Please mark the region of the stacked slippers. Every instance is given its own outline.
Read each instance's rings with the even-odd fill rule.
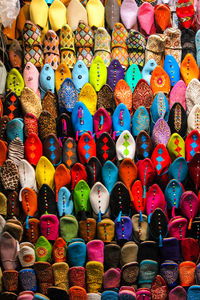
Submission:
[[[173,2],[133,0],[42,0],[22,1],[12,0],[8,8],[6,4],[0,4],[0,195],[0,300],[56,300],[133,299],[174,300],[199,299],[200,295],[200,212],[200,84],[199,80],[200,46],[200,4],[188,0]]]

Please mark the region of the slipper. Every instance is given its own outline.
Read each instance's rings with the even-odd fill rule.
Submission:
[[[35,133],[38,137],[38,121],[36,117],[32,114],[31,113],[27,113],[24,117],[24,133],[26,138],[30,135],[28,134]]]
[[[117,59],[118,59],[125,71],[128,67],[128,54],[127,50],[126,39],[128,35],[128,33],[124,26],[120,23],[116,23],[113,29],[112,34],[112,44],[111,46],[112,50],[111,54],[112,60]]]
[[[55,95],[55,93],[54,95],[51,91],[47,91],[45,95],[42,102],[42,110],[48,111],[56,120],[58,116],[57,107],[57,99]]]
[[[157,4],[154,9],[155,19],[157,30],[156,32],[158,32],[162,33],[166,28],[171,27],[171,12],[169,6],[166,4]]]
[[[138,8],[137,4],[135,0],[124,0],[120,8],[120,15],[122,22],[128,31],[129,29],[136,27],[137,29],[137,12]]]
[[[43,65],[43,60],[44,56],[43,55],[41,41],[41,32],[39,28],[35,24],[30,21],[26,21],[24,25],[23,32],[24,53],[24,66],[29,61],[38,68],[41,69]]]
[[[35,65],[34,66],[31,62],[27,62],[27,63],[24,68],[23,75],[24,83],[25,87],[29,87],[30,88],[40,97],[39,84],[39,72]]]
[[[96,56],[92,62],[89,72],[89,81],[94,88],[97,93],[105,83],[106,85],[107,79],[107,69],[105,64],[103,60],[100,56]]]
[[[46,111],[42,111],[42,112],[39,117],[38,122],[39,135],[42,141],[50,134],[52,133],[56,135],[56,121],[55,119],[50,113]]]
[[[58,93],[59,90],[63,82],[66,78],[70,78],[70,79],[72,78],[70,69],[69,68],[66,62],[67,61],[63,61],[58,67],[55,72],[55,85],[57,93]]]
[[[176,60],[179,66],[180,66],[181,62],[182,47],[181,44],[181,33],[180,29],[171,27],[173,28],[167,28],[164,33],[167,37],[165,47],[165,56],[169,54],[173,56]]]
[[[164,61],[165,47],[166,42],[167,38],[166,35],[162,34],[156,35],[158,34],[153,34],[149,36],[146,47],[145,52],[145,63],[149,62],[147,61],[153,58],[157,64],[158,66],[162,66]]]
[[[89,82],[89,73],[88,69],[85,64],[84,61],[80,60],[78,60],[75,65],[72,71],[72,78],[75,86],[79,94],[84,85]]]
[[[118,2],[118,0],[108,0],[104,2],[105,8],[105,15],[106,23],[108,27],[109,30],[113,30],[115,24],[120,22],[120,6]]]
[[[50,7],[49,8],[49,13],[48,13],[50,25],[51,25],[51,29],[56,32],[57,31],[61,29],[66,23],[67,25],[67,10],[64,4],[59,0],[54,0]]]
[[[20,96],[24,87],[24,82],[23,78],[17,69],[13,68],[14,69],[11,69],[7,76],[6,87],[8,93],[8,91],[12,91],[18,96]]]
[[[120,79],[124,79],[124,70],[118,59],[113,59],[107,69],[107,83],[114,92],[114,90],[116,85]]]
[[[60,113],[65,112],[65,110],[71,112],[78,101],[78,93],[73,82],[70,78],[66,78],[62,84],[58,92],[58,101]]]
[[[4,109],[4,114],[8,115],[9,119],[11,120],[15,118],[19,118],[21,115],[21,105],[20,100],[15,93],[11,92],[8,92],[5,98]]]
[[[36,134],[32,133],[30,133],[25,142],[24,149],[25,147],[25,157],[30,164],[34,166],[36,166],[40,158],[43,154],[43,146],[39,138]]]
[[[161,92],[167,95],[169,94],[171,86],[170,79],[168,75],[162,67],[158,66],[154,69],[154,70],[152,74],[150,83],[154,96],[159,92]]]
[[[93,59],[93,52],[92,52],[94,44],[94,36],[92,31],[90,27],[85,23],[81,21],[80,21],[78,25],[77,29],[75,33],[75,45],[77,49],[77,60],[83,60],[87,67],[90,67]]]
[[[60,63],[59,43],[59,39],[57,35],[53,30],[49,30],[46,34],[43,42],[44,62],[44,64],[48,64],[53,68],[51,69],[56,70]]]
[[[195,59],[192,54],[188,53],[183,60],[181,64],[180,69],[181,75],[187,87],[189,83],[190,83],[192,79],[196,78],[199,79],[199,69]]]
[[[61,63],[65,61],[69,68],[72,69],[74,66],[76,62],[76,56],[75,49],[74,45],[75,39],[73,32],[69,25],[65,25],[61,28],[60,33],[60,45],[61,59]]]
[[[18,40],[13,40],[10,46],[8,51],[9,55],[10,62],[12,67],[15,68],[16,68],[21,71],[22,67],[23,59],[23,52]]]
[[[102,108],[106,109],[109,114],[111,115],[113,114],[116,107],[114,99],[114,94],[112,89],[108,84],[104,84],[98,93],[97,98],[97,109]]]
[[[144,79],[140,79],[137,84],[133,92],[132,98],[132,102],[134,110],[136,111],[140,106],[144,106],[148,112],[153,102],[153,92],[151,88],[148,84]]]
[[[42,69],[40,73],[39,82],[39,86],[41,94],[41,99],[43,99],[47,91],[51,91],[54,95],[55,91],[55,74],[53,69],[49,64],[45,64]]]
[[[41,29],[45,28],[48,22],[48,6],[45,0],[32,0],[30,4],[30,19],[34,24],[39,26]]]
[[[41,100],[37,94],[30,88],[29,87],[25,87],[22,92],[20,98],[22,110],[25,116],[28,112],[29,113],[33,114],[36,118],[39,118],[40,115],[42,110]]]
[[[90,83],[86,83],[82,88],[79,95],[79,99],[78,100],[85,104],[88,109],[93,117],[96,111],[97,101],[97,95],[95,90],[91,84]]]
[[[111,38],[109,34],[105,28],[101,27],[99,27],[96,31],[95,35],[94,46],[94,58],[97,58],[95,57],[100,56],[103,60],[107,68],[109,66],[111,58],[111,50],[110,46],[111,42]]]
[[[87,0],[81,0],[83,1],[76,0],[72,0],[69,3],[68,7],[67,5],[67,22],[72,30],[74,32],[77,28],[80,21],[84,21],[87,25],[88,23],[88,19],[87,12],[84,6],[86,6]]]
[[[139,32],[135,30],[131,29],[128,34],[128,36],[126,40],[126,42],[128,50],[129,57],[128,58],[129,65],[135,64],[141,67],[141,69],[144,65],[146,42],[145,36],[144,36]]]
[[[105,9],[101,1],[99,0],[89,0],[87,3],[86,8],[88,16],[88,23],[91,28],[94,29],[101,27],[104,27],[104,21]]]
[[[141,4],[141,5],[138,9],[138,21],[141,34],[144,34],[145,36],[149,36],[155,33],[156,33],[156,31],[154,21],[154,7],[149,2],[145,2]]]

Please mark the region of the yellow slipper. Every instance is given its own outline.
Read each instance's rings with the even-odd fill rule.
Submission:
[[[86,8],[88,15],[88,22],[89,26],[93,29],[93,28],[104,27],[105,12],[105,8],[104,7],[100,0],[89,0],[86,6]]]
[[[52,30],[57,31],[61,29],[66,23],[67,25],[67,10],[64,4],[59,0],[54,0],[52,4],[49,9],[49,19],[51,27]]]
[[[37,164],[36,169],[36,173],[35,173],[37,185],[39,190],[43,184],[47,184],[51,189],[54,189],[54,181],[55,169],[51,162],[44,156],[41,156]]]
[[[47,3],[46,4],[45,0],[32,0],[31,4],[30,5],[30,20],[36,25],[40,26],[41,28],[45,28],[48,22],[48,11],[49,11]]]
[[[97,95],[95,90],[91,84],[90,83],[86,83],[81,90],[80,94],[79,95],[79,101],[83,102],[86,106],[92,115],[94,115],[96,111],[97,101]]]

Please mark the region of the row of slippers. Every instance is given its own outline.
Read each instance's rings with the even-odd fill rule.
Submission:
[[[121,287],[119,293],[109,290],[102,293],[87,293],[85,289],[80,287],[75,286],[69,289],[69,297],[66,291],[58,287],[54,287],[48,288],[48,297],[39,293],[34,293],[30,291],[21,292],[18,297],[15,293],[10,292],[6,292],[2,294],[2,300],[6,299],[13,300],[55,300],[59,299],[63,297],[62,299],[68,299],[72,300],[74,299],[85,300],[118,300],[118,299],[122,300],[126,299],[135,300],[146,300],[155,299],[158,295],[160,300],[166,300],[164,299],[175,300],[192,300],[196,297],[199,297],[200,294],[198,285],[194,285],[189,288],[187,293],[183,287],[179,286],[176,287],[168,293],[165,285],[161,276],[157,275],[153,283],[151,289],[139,289],[135,292],[134,288],[129,286],[125,286]],[[162,292],[162,297],[161,294],[161,290]]]
[[[20,11],[17,20],[13,24],[12,28],[5,28],[4,31],[9,38],[15,38],[15,29],[18,38],[24,23],[28,16],[29,16],[32,22],[42,28],[43,34],[49,29],[48,22],[50,23],[51,27],[54,31],[61,30],[62,26],[68,23],[74,32],[75,31],[80,20],[82,20],[92,28],[104,27],[105,19],[109,30],[113,30],[114,24],[120,22],[120,17],[125,26],[128,30],[135,27],[137,28],[137,22],[139,25],[140,31],[145,34],[149,35],[156,32],[156,28],[159,33],[164,31],[167,27],[171,27],[171,11],[176,12],[178,18],[182,28],[195,28],[196,24],[198,28],[198,20],[199,8],[196,2],[195,4],[188,0],[185,2],[181,1],[176,4],[173,0],[169,4],[158,3],[155,8],[148,2],[144,2],[138,9],[138,4],[133,0],[129,0],[123,1],[122,6],[120,0],[108,0],[105,4],[105,9],[101,1],[97,0],[91,0],[86,4],[86,0],[83,4],[87,6],[85,8],[78,0],[73,0],[68,3],[66,3],[67,9],[63,3],[58,0],[52,2],[49,8],[45,0],[33,0],[30,5],[26,4]],[[148,17],[149,22],[144,21]],[[187,15],[187,19],[182,17]]]
[[[6,267],[3,273],[3,280],[5,289],[10,292],[16,292],[18,289],[18,278],[21,284],[21,288],[25,290],[37,291],[37,278],[40,292],[44,294],[48,294],[48,288],[53,285],[68,290],[69,286],[78,286],[83,288],[87,288],[87,292],[97,293],[101,291],[103,285],[106,290],[117,290],[120,285],[129,285],[146,289],[151,288],[155,281],[159,281],[159,286],[165,287],[165,294],[160,299],[166,299],[167,295],[167,286],[171,288],[178,284],[178,278],[179,276],[181,286],[186,288],[199,283],[199,270],[200,266],[193,262],[195,258],[198,260],[199,254],[199,245],[192,242],[192,239],[182,239],[182,253],[186,261],[180,263],[181,259],[178,240],[176,239],[165,239],[162,251],[162,257],[173,257],[173,260],[165,260],[160,267],[160,272],[162,276],[158,275],[159,263],[151,258],[156,257],[157,247],[154,242],[150,242],[149,246],[143,247],[143,252],[140,252],[141,257],[140,264],[133,259],[137,256],[137,245],[133,242],[128,242],[121,248],[114,243],[109,244],[104,247],[104,242],[97,240],[93,240],[87,244],[87,251],[88,261],[85,268],[83,263],[86,247],[81,239],[72,240],[67,247],[68,260],[71,267],[66,263],[65,250],[60,257],[56,251],[58,239],[54,245],[54,256],[56,261],[52,266],[46,260],[42,260],[42,252],[44,255],[45,249],[47,254],[53,249],[43,242],[40,236],[40,248],[38,243],[36,253],[38,261],[34,263],[34,246],[29,243],[20,243],[19,260],[24,268],[18,273],[13,266],[17,257],[16,246],[16,241],[8,232],[4,232],[2,236],[1,252],[2,262]],[[118,268],[120,257],[126,260],[123,264],[121,270]],[[103,263],[108,264],[108,269],[104,272]],[[59,246],[65,248],[60,237]],[[8,255],[13,258],[12,262],[7,261]],[[10,245],[8,254],[5,245]],[[26,256],[33,258],[27,262]],[[193,261],[187,261],[190,256]],[[173,253],[170,251],[173,245]],[[80,256],[77,251],[81,250]],[[115,258],[112,257],[115,252]],[[82,245],[81,249],[77,248]],[[30,268],[32,265],[34,269]]]
[[[138,159],[146,158],[151,156],[153,150],[158,144],[162,144],[167,147],[172,160],[181,155],[189,161],[193,157],[189,154],[190,142],[193,138],[196,140],[195,151],[198,152],[199,138],[199,104],[194,105],[187,119],[186,113],[180,103],[175,103],[169,113],[168,103],[164,94],[158,93],[150,110],[152,118],[150,123],[149,115],[145,107],[141,106],[137,109],[132,119],[132,130],[131,127],[131,116],[126,106],[122,103],[118,105],[113,114],[112,119],[108,113],[104,108],[99,108],[93,118],[86,106],[81,102],[77,102],[72,112],[72,119],[65,113],[61,114],[57,122],[51,113],[52,109],[48,102],[47,109],[40,112],[38,120],[35,116],[36,109],[32,107],[34,114],[28,113],[21,119],[20,101],[11,93],[7,98],[7,104],[15,106],[15,118],[10,121],[9,117],[5,115],[1,118],[0,126],[1,138],[9,142],[11,153],[13,147],[17,147],[19,152],[15,159],[16,163],[19,159],[24,157],[24,145],[26,159],[35,166],[43,152],[55,166],[62,161],[62,153],[65,164],[70,168],[72,164],[67,164],[67,153],[69,149],[69,142],[74,155],[73,162],[77,162],[77,150],[81,163],[87,163],[92,156],[97,155],[103,165],[108,158],[112,161],[117,155],[117,159],[129,158],[134,159],[136,153]],[[2,153],[1,166],[7,156],[7,147],[5,143],[1,142]],[[103,154],[104,136],[108,145],[107,151],[108,155],[107,159],[103,159]],[[51,149],[49,148],[50,144],[54,144],[56,153],[53,158]],[[127,156],[124,151],[126,147],[122,144],[126,138],[128,150]],[[176,152],[175,140],[178,140],[181,148]],[[26,105],[27,113],[31,103],[26,103],[24,98],[24,109]],[[88,152],[84,147],[87,142],[90,147]],[[142,148],[143,142],[146,142],[147,149]],[[118,139],[115,147],[115,136]],[[31,144],[35,144],[35,148],[31,148]],[[8,101],[9,96],[14,101]],[[46,97],[52,99],[51,94]],[[73,139],[76,137],[77,144]],[[113,139],[111,136],[113,131]]]
[[[9,56],[12,66],[21,69],[22,65],[23,53],[24,51],[24,65],[30,61],[41,70],[43,63],[48,63],[55,71],[61,62],[65,61],[71,70],[74,66],[77,60],[83,60],[87,67],[91,66],[93,59],[97,56],[101,56],[107,68],[113,59],[118,59],[125,70],[127,70],[128,66],[135,63],[142,68],[145,61],[147,62],[150,58],[154,58],[157,64],[162,66],[164,57],[168,54],[173,55],[179,66],[187,53],[191,53],[196,59],[195,40],[196,38],[196,47],[198,50],[199,31],[197,31],[195,39],[195,32],[190,29],[185,29],[181,31],[176,28],[167,28],[163,34],[151,34],[146,42],[145,36],[133,28],[128,33],[122,23],[116,23],[112,32],[112,40],[106,29],[101,27],[97,28],[95,36],[89,26],[81,20],[74,35],[69,25],[65,25],[60,29],[59,37],[53,30],[49,30],[45,36],[43,42],[41,42],[41,31],[35,24],[30,21],[25,22],[23,32],[23,51],[18,41],[14,40],[11,44]],[[9,55],[5,52],[5,56]],[[15,56],[12,55],[14,51]]]
[[[73,285],[79,285],[85,288],[85,274],[86,252],[87,258],[86,270],[89,263],[96,262],[93,267],[99,269],[97,272],[102,273],[100,289],[103,282],[103,275],[104,271],[103,264],[105,263],[107,278],[104,283],[105,288],[118,288],[121,277],[123,285],[133,285],[137,284],[137,278],[140,287],[149,287],[154,278],[158,273],[158,246],[155,242],[149,241],[141,243],[139,247],[139,253],[137,244],[133,242],[124,243],[128,240],[125,239],[122,248],[114,242],[104,245],[104,242],[100,240],[92,240],[88,242],[86,246],[83,240],[75,238],[70,241],[67,246],[65,241],[60,236],[55,242],[53,247],[44,236],[40,236],[36,242],[35,247],[33,244],[25,242],[20,244],[18,252],[17,240],[14,238],[20,239],[17,236],[18,229],[20,222],[16,220],[8,220],[4,226],[4,230],[8,229],[10,233],[6,231],[2,234],[0,251],[2,264],[8,277],[14,278],[12,270],[18,269],[17,256],[23,268],[28,268],[34,265],[36,260],[36,265],[40,267],[40,273],[43,265],[45,271],[46,267],[51,268],[50,262],[52,259],[52,253],[55,263],[53,266],[66,274],[66,280],[69,268],[66,262],[66,254],[67,256],[67,261],[70,265],[76,274],[81,272],[81,277],[74,279]],[[180,281],[181,285],[187,287],[195,284],[199,284],[199,265],[197,265],[199,258],[199,244],[191,238],[185,238],[181,240],[181,248],[179,248],[179,241],[175,238],[167,238],[163,240],[163,246],[160,250],[161,264],[160,268],[161,274],[169,286],[172,287],[178,283],[178,276],[180,273]],[[34,291],[36,291],[36,284],[27,279],[26,272],[35,273],[32,271],[21,270],[24,283],[32,286]],[[148,269],[152,271],[151,275],[142,272]],[[118,268],[121,263],[122,274]],[[116,281],[108,280],[114,277]],[[61,281],[64,278],[59,276]],[[15,291],[9,289],[8,287],[8,291]],[[185,262],[181,262],[183,258]],[[46,280],[44,275],[43,280]],[[45,290],[48,287],[44,286]],[[131,275],[126,274],[130,272]]]
[[[99,223],[98,227],[104,230],[106,240],[114,238],[114,231],[119,229],[118,241],[125,233],[130,240],[132,236],[132,223],[136,222],[137,228],[145,228],[144,235],[146,240],[148,233],[148,223],[159,223],[163,225],[162,232],[156,228],[151,228],[151,232],[154,237],[162,243],[162,238],[168,234],[179,238],[180,239],[186,235],[187,225],[189,230],[193,227],[194,235],[198,230],[198,220],[194,218],[198,216],[199,208],[199,199],[193,191],[189,190],[185,191],[181,182],[187,177],[187,163],[184,164],[184,159],[179,158],[175,161],[174,166],[171,170],[173,178],[178,178],[169,181],[164,194],[156,183],[152,184],[156,177],[156,169],[150,159],[145,159],[137,164],[138,169],[131,159],[124,159],[119,168],[119,177],[122,182],[118,181],[118,171],[115,165],[108,161],[103,168],[103,174],[113,178],[109,180],[113,187],[109,186],[109,190],[100,182],[94,182],[91,191],[85,180],[87,180],[87,173],[84,174],[84,166],[80,164],[75,164],[71,174],[77,177],[74,185],[73,196],[73,201],[70,192],[66,186],[70,187],[71,181],[70,171],[62,164],[57,167],[55,172],[54,166],[45,157],[41,157],[35,171],[27,161],[22,160],[18,170],[16,166],[12,160],[6,160],[1,170],[1,182],[6,190],[12,190],[13,192],[8,193],[8,198],[1,192],[1,214],[12,216],[20,216],[20,207],[19,200],[21,201],[23,216],[26,221],[26,226],[29,230],[29,217],[34,217],[39,214],[42,234],[51,240],[55,240],[58,235],[59,229],[59,221],[56,215],[58,210],[59,217],[61,217],[60,224],[63,223],[67,229],[65,222],[74,223],[75,238],[78,232],[78,226],[77,219],[73,216],[65,217],[75,211],[76,215],[79,220],[85,216],[93,216]],[[193,167],[189,165],[190,175],[195,182],[200,183],[194,170],[198,169],[198,165]],[[166,207],[171,213],[173,218],[168,222]],[[95,179],[99,180],[101,175],[101,171],[95,171]],[[17,187],[19,183],[19,178],[22,185],[18,199]],[[90,175],[95,168],[95,158],[92,159],[93,165],[90,169]],[[56,196],[53,191],[54,183],[54,174],[55,176]],[[70,237],[69,231],[66,234],[63,226],[64,233],[67,239]],[[36,177],[39,193],[37,198],[36,189]],[[106,233],[105,226],[110,230],[110,236]],[[162,177],[167,182],[167,175],[165,172]],[[179,208],[182,216],[176,216]],[[93,229],[97,227],[95,220],[93,223]],[[107,219],[111,214],[114,221]],[[161,164],[157,162],[158,170],[160,170]],[[132,216],[132,220],[128,216],[133,215],[135,212],[139,214]],[[163,168],[167,167],[165,160]],[[123,233],[125,226],[128,230]],[[70,231],[73,235],[72,227]],[[96,160],[97,167],[99,162]],[[144,214],[146,210],[147,216]],[[180,175],[178,170],[181,170]]]
[[[188,115],[195,104],[198,104],[198,97],[200,88],[199,77],[199,69],[194,58],[191,54],[187,54],[181,64],[181,69],[172,55],[167,55],[164,64],[164,70],[161,66],[156,66],[154,59],[150,59],[145,65],[141,74],[138,66],[134,64],[130,66],[126,73],[125,78],[123,70],[118,60],[114,60],[107,69],[105,65],[100,57],[96,57],[92,64],[89,73],[83,62],[78,61],[72,73],[73,80],[70,79],[71,75],[69,70],[65,64],[61,64],[55,74],[49,64],[45,64],[41,71],[40,75],[31,63],[27,63],[22,77],[18,70],[14,68],[7,74],[5,69],[1,63],[2,78],[1,93],[4,94],[6,87],[8,93],[11,91],[16,94],[15,97],[20,97],[20,101],[24,113],[32,113],[38,118],[42,108],[46,103],[44,99],[45,95],[48,91],[55,94],[55,88],[58,93],[58,101],[55,95],[52,99],[54,108],[58,105],[61,113],[64,109],[71,112],[77,102],[80,101],[86,105],[92,115],[96,112],[96,106],[102,105],[113,113],[115,105],[125,103],[132,117],[133,111],[137,110],[139,106],[144,106],[149,111],[153,103],[154,97],[159,93],[164,93],[163,97],[158,98],[167,104],[166,96],[169,95],[170,109],[176,101],[180,103],[187,112]],[[9,104],[5,103],[6,109],[11,111]],[[180,81],[180,72],[184,81]],[[102,100],[107,92],[107,98]],[[9,116],[13,119],[13,113]],[[12,100],[13,104],[17,99]],[[7,99],[8,103],[12,99]],[[106,84],[110,85],[110,91],[108,86]],[[41,106],[41,97],[43,101]],[[57,113],[53,114],[57,117]]]

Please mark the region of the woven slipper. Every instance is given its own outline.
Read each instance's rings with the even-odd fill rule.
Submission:
[[[61,62],[65,61],[69,68],[73,68],[76,62],[76,57],[74,44],[75,38],[72,30],[69,25],[65,25],[61,28],[60,33],[60,46],[61,58]]]
[[[44,50],[44,64],[48,64],[54,69],[52,70],[56,70],[60,63],[59,43],[59,39],[57,35],[53,30],[49,30],[46,34],[43,42]]]
[[[43,65],[43,61],[44,57],[43,55],[41,43],[41,32],[39,28],[35,24],[30,21],[26,21],[24,25],[23,32],[24,52],[24,63],[26,66],[26,63],[30,61],[34,65],[38,68],[41,69]]]

